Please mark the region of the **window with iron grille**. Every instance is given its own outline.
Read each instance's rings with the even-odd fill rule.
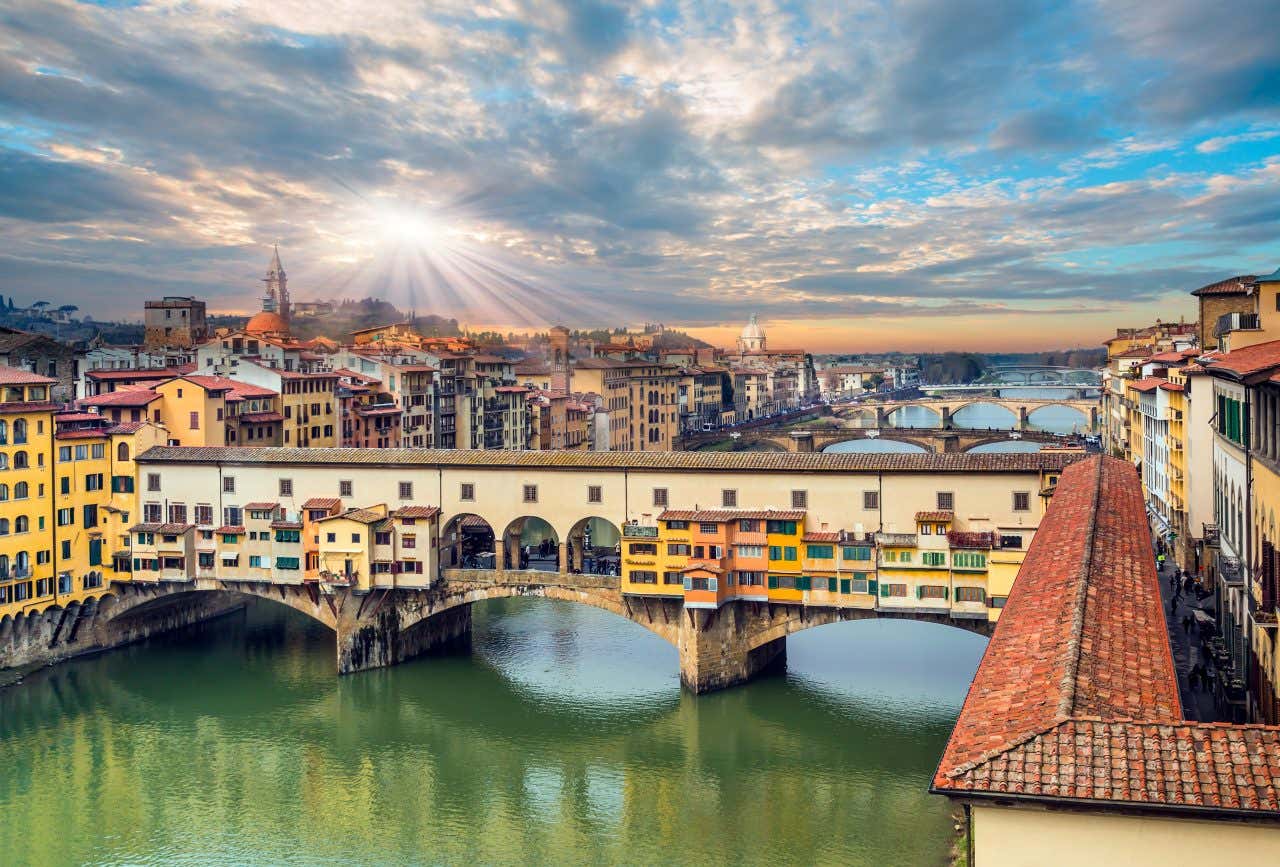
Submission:
[[[222,490],[226,493],[235,493],[235,477],[231,476],[224,476]]]
[[[596,485],[588,486],[588,503],[602,503],[602,486]]]
[[[293,489],[292,480],[283,478],[279,480],[279,495],[283,497],[291,497],[293,494]]]
[[[791,505],[793,509],[803,509],[807,508],[807,490],[793,490],[791,493]]]
[[[473,483],[460,483],[460,500],[465,501],[474,501],[475,497],[475,487]]]
[[[939,511],[954,511],[954,492],[949,492],[939,491],[936,495],[936,506]]]
[[[1030,511],[1030,496],[1029,492],[1013,492],[1013,511],[1018,512],[1023,512]]]
[[[668,504],[668,488],[653,488],[653,506],[666,507]]]
[[[879,510],[879,491],[863,491],[863,506],[865,510]]]
[[[351,497],[353,494],[353,482],[350,480],[339,480],[339,493],[340,497]]]
[[[536,485],[527,484],[523,486],[523,502],[528,503],[533,503],[537,502],[538,496],[538,490]]]
[[[413,498],[413,486],[412,482],[402,481],[398,485],[398,495],[401,500],[408,500]]]
[[[722,507],[727,508],[736,508],[738,503],[737,492],[735,489],[724,489],[722,492]]]

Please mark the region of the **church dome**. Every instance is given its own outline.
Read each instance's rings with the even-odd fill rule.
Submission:
[[[749,323],[744,327],[741,333],[742,340],[758,340],[764,337],[763,331],[758,324],[756,316],[753,314],[750,319]]]
[[[259,335],[282,335],[288,333],[288,326],[284,319],[277,313],[270,311],[261,311],[249,319],[244,329],[248,333]]]

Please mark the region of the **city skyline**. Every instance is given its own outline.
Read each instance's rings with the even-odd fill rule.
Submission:
[[[1277,189],[1276,49],[1267,37],[1280,12],[1261,2],[1224,17],[1196,4],[1065,6],[1044,10],[920,2],[893,7],[688,9],[579,2],[417,7],[265,4],[125,4],[19,3],[0,19],[0,152],[6,178],[0,212],[8,243],[0,259],[3,292],[65,301],[107,319],[121,295],[198,294],[215,310],[256,310],[265,251],[280,241],[297,300],[369,295],[487,329],[546,327],[572,311],[583,326],[666,321],[723,346],[752,311],[770,323],[774,342],[818,351],[956,349],[1029,350],[1098,344],[1115,321],[1193,318],[1187,292],[1228,274],[1272,271]]]

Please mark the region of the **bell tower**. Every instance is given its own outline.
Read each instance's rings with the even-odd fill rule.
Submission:
[[[273,248],[273,255],[267,271],[263,281],[266,285],[265,296],[272,300],[271,309],[284,319],[286,324],[290,324],[291,318],[291,306],[287,286],[287,275],[281,264],[277,244]],[[269,308],[264,302],[264,310]]]

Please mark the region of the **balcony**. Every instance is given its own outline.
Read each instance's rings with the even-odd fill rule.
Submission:
[[[1241,313],[1237,312],[1221,315],[1216,322],[1214,332],[1215,337],[1220,337],[1233,331],[1250,330],[1256,330],[1260,328],[1259,317],[1257,313]]]
[[[917,536],[913,533],[899,533],[877,532],[875,538],[876,544],[882,547],[909,547],[914,548],[917,544]]]

